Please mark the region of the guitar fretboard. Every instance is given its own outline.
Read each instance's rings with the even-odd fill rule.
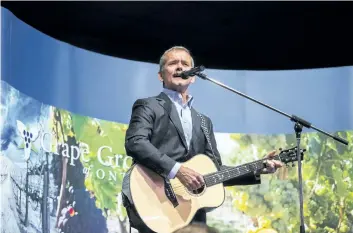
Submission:
[[[209,187],[226,181],[246,174],[253,173],[256,171],[261,170],[266,167],[264,163],[266,159],[261,159],[263,160],[260,160],[249,163],[234,167],[225,169],[217,172],[205,175],[204,178],[206,186]],[[275,160],[279,160],[279,156],[278,155],[274,157]]]

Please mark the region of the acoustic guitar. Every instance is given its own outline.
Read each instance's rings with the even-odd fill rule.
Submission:
[[[198,210],[204,208],[209,211],[222,205],[225,198],[225,192],[223,182],[249,173],[253,173],[261,170],[266,167],[264,158],[260,160],[219,171],[211,159],[207,155],[199,154],[182,164],[182,165],[202,174],[205,181],[205,186],[197,190],[189,190],[176,178],[167,181],[158,174],[142,165],[138,164],[133,165],[130,178],[130,188],[132,199],[137,212],[145,224],[152,230],[159,233],[171,233],[189,224]],[[273,158],[285,164],[297,162],[297,149],[296,147],[289,149],[283,150]],[[302,158],[306,149],[302,149],[300,153]]]

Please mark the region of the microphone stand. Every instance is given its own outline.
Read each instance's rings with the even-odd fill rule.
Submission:
[[[346,140],[328,133],[315,127],[309,122],[295,115],[290,115],[272,107],[259,101],[244,94],[229,87],[225,85],[220,82],[208,77],[204,74],[200,72],[195,72],[194,74],[202,79],[210,81],[228,90],[233,92],[261,105],[289,118],[291,121],[295,122],[294,129],[296,135],[297,143],[297,150],[298,168],[299,190],[299,194],[300,216],[300,233],[305,233],[304,219],[303,208],[303,198],[302,175],[302,168],[300,152],[300,147],[301,135],[303,126],[307,128],[311,128],[328,136],[348,146],[348,142]]]

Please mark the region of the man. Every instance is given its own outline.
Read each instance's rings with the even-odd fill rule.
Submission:
[[[159,80],[163,83],[164,90],[157,96],[138,100],[134,103],[129,127],[126,133],[126,141],[125,146],[127,155],[131,156],[134,160],[134,162],[139,163],[153,170],[166,179],[178,178],[185,186],[191,190],[198,189],[204,185],[203,176],[188,168],[181,165],[181,163],[186,161],[198,154],[204,154],[209,156],[215,164],[221,165],[220,169],[224,169],[217,147],[211,120],[207,117],[203,115],[209,134],[209,144],[201,127],[201,118],[192,106],[194,98],[188,93],[188,86],[196,81],[194,76],[187,79],[183,79],[174,75],[190,69],[194,66],[194,62],[189,51],[185,47],[176,46],[166,51],[162,56],[160,60],[160,69],[158,75]],[[142,222],[135,210],[134,210],[129,188],[129,172],[127,172],[123,182],[123,190],[124,204],[127,209],[128,215],[133,227],[139,230],[139,232],[151,232]],[[241,185],[260,184],[260,174],[250,174],[229,181],[224,183],[225,186],[234,185]],[[261,173],[273,173],[277,168],[283,165],[277,161],[271,160],[275,153],[275,150],[268,155],[267,168]],[[206,210],[199,210],[192,221],[206,223]]]

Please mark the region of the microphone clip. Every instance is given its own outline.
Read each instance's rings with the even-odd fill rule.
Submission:
[[[181,72],[182,73],[177,73],[172,76],[176,77],[181,77],[183,79],[188,79],[190,77],[197,75],[205,69],[206,68],[202,65],[200,66],[194,67],[189,70]]]

